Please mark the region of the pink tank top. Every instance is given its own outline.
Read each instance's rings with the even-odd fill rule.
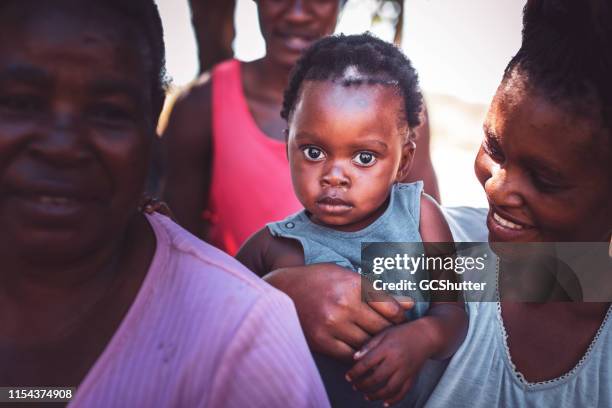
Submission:
[[[216,66],[212,73],[212,175],[208,207],[202,216],[210,223],[209,238],[212,244],[232,255],[236,253],[242,243],[251,235],[263,227],[266,223],[280,220],[302,208],[293,191],[288,161],[286,155],[285,143],[268,137],[260,130],[250,112],[242,88],[240,62],[236,60],[229,60]]]

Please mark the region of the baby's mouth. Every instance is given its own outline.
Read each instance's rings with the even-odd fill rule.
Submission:
[[[336,197],[325,196],[317,200],[316,204],[319,209],[326,213],[337,214],[341,214],[350,211],[353,207],[353,205],[346,201]]]

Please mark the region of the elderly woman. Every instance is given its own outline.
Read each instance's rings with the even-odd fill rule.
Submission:
[[[163,73],[164,57],[162,26],[153,0],[61,0],[50,2],[6,0],[0,4],[0,254],[0,387],[48,386],[78,387],[71,406],[103,407],[194,406],[326,406],[328,402],[289,299],[257,278],[230,258],[204,244],[161,215],[145,216],[136,210],[142,192],[156,120],[164,99]]]

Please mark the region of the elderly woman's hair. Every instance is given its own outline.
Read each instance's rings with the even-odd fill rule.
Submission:
[[[612,2],[605,0],[528,0],[524,10],[522,40],[521,48],[508,65],[504,74],[504,82],[516,75],[526,79],[527,85],[536,89],[554,103],[567,104],[579,114],[596,115],[602,120],[606,129],[612,129],[612,23]]]
[[[43,5],[49,7],[74,7],[101,6],[133,23],[132,28],[144,37],[148,49],[142,51],[148,65],[151,87],[151,93],[154,109],[162,108],[167,86],[167,79],[165,67],[165,50],[161,18],[154,0],[46,0],[42,2],[38,0],[0,0],[0,8],[11,6],[24,13],[30,13]]]
[[[403,99],[403,107],[402,118],[399,122],[403,125],[407,123],[409,129],[413,129],[420,124],[420,116],[422,105],[422,95],[419,88],[417,74],[408,58],[395,46],[367,33],[359,35],[341,35],[325,37],[312,45],[302,56],[296,64],[291,75],[288,87],[285,91],[281,116],[288,120],[295,107],[303,82],[308,80],[319,81],[336,81],[344,86],[357,86],[363,84],[376,84],[395,87]]]
[[[168,83],[165,66],[165,49],[163,29],[162,23],[158,8],[153,0],[94,0],[95,2],[103,5],[107,5],[134,22],[137,29],[141,30],[148,42],[150,55],[149,57],[151,65],[150,70],[152,89],[152,94],[154,106],[162,106],[164,101]]]

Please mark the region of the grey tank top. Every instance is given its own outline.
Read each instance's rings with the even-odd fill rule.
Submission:
[[[511,358],[507,334],[504,326],[500,304],[493,302],[467,302],[469,317],[469,329],[465,340],[450,362],[446,371],[425,405],[434,408],[448,406],[464,408],[513,407],[553,407],[557,408],[592,407],[612,407],[612,307],[610,307],[599,329],[581,359],[571,370],[557,378],[539,382],[530,382],[518,371]],[[550,341],[556,341],[553,336]]]
[[[271,223],[267,226],[273,236],[283,237],[297,240],[301,243],[304,253],[305,264],[324,263],[334,263],[357,272],[360,270],[361,258],[361,242],[422,242],[419,231],[420,203],[423,183],[419,181],[414,183],[402,183],[393,185],[388,208],[380,217],[364,229],[353,232],[339,231],[311,222],[304,209],[282,221]]]
[[[420,205],[423,183],[419,181],[414,183],[400,183],[393,186],[388,207],[378,219],[364,229],[354,232],[343,232],[313,223],[304,210],[292,215],[282,221],[268,224],[267,226],[272,235],[296,240],[300,242],[304,252],[305,264],[324,263],[333,263],[359,273],[361,264],[361,242],[423,242],[419,233]],[[314,352],[314,358],[322,377],[329,397],[333,407],[383,407],[382,402],[369,402],[364,399],[362,394],[353,390],[351,385],[344,378],[345,374],[353,366]],[[439,362],[432,362],[426,365],[423,374],[436,379],[440,376],[444,368]],[[423,299],[417,299],[415,307],[409,314],[410,319],[418,318],[425,314],[429,304]],[[414,388],[400,406],[414,406],[418,386]]]

